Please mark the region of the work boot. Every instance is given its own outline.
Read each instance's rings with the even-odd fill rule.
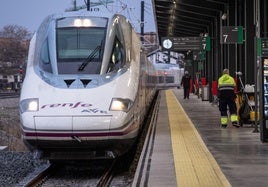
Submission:
[[[222,129],[223,128],[227,128],[227,124],[221,124]]]
[[[232,125],[238,128],[240,127],[240,126],[237,121],[233,121],[235,122],[232,122]]]

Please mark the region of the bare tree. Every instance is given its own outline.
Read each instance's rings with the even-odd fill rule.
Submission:
[[[26,59],[28,51],[29,42],[31,37],[31,33],[25,28],[17,25],[7,25],[0,30],[0,65],[8,63],[12,63],[10,64],[15,67],[22,64]]]

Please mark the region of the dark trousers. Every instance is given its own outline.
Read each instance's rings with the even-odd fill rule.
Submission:
[[[184,87],[184,99],[187,98],[189,99],[189,95],[190,89],[189,87]]]
[[[227,106],[229,107],[229,111],[231,115],[234,114],[236,114],[237,110],[236,112],[237,108],[236,110],[236,104],[234,100],[235,99],[225,98],[220,98],[219,101],[219,109],[222,117],[223,116],[227,116]]]

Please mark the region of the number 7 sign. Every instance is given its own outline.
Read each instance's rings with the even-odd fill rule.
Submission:
[[[241,26],[222,26],[221,31],[221,41],[220,39],[221,44],[236,44],[234,43],[242,44],[243,42],[243,27]]]

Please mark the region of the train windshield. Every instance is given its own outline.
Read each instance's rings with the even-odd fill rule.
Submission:
[[[98,74],[100,70],[102,57],[103,53],[103,49],[107,24],[107,18],[86,18],[64,18],[57,21],[56,37],[57,65],[59,74],[75,74],[79,73],[86,74]]]

